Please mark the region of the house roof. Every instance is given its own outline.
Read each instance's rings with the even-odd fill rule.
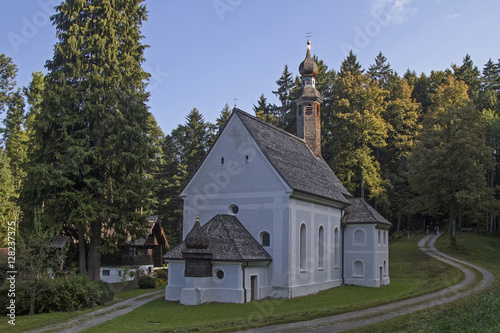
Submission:
[[[271,164],[287,184],[294,190],[311,194],[347,204],[347,201],[344,196],[350,197],[351,195],[333,172],[324,159],[315,155],[310,149],[304,140],[283,130],[279,129],[236,108],[234,108],[232,113],[239,118],[256,142]]]
[[[255,239],[250,234],[235,216],[219,214],[202,226],[203,231],[209,239],[209,244],[208,248],[212,253],[212,261],[234,261],[238,262],[249,261],[272,261],[271,257]],[[183,259],[182,253],[186,248],[185,242],[182,242],[164,255],[162,259]]]
[[[363,199],[359,197],[355,198],[349,198],[350,206],[346,209],[344,217],[343,222],[347,224],[382,224],[390,226],[393,225],[372,207]]]
[[[145,236],[129,241],[129,245],[134,246],[143,246],[154,245],[154,238],[157,238],[158,243],[165,244],[166,247],[168,247],[168,242],[158,217],[158,215],[153,215],[146,217],[147,223],[148,221],[148,226],[144,235]]]

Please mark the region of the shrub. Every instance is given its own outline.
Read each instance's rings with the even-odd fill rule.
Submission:
[[[60,277],[53,279],[40,281],[43,285],[39,287],[45,287],[45,284],[50,284],[51,287],[37,295],[35,299],[35,313],[42,313],[60,311],[73,311],[92,307],[105,304],[113,299],[114,295],[108,284],[103,282],[91,281],[85,276],[73,274],[65,278]],[[16,288],[16,314],[25,314],[29,313],[30,298],[25,290],[26,281],[22,280],[18,280],[18,284]],[[7,293],[8,287],[5,285],[0,288],[0,306],[3,308],[2,313],[5,313],[6,306],[10,299],[7,298]]]
[[[154,276],[157,280],[162,281],[167,281],[168,279],[168,271],[165,269],[159,269],[155,271]]]
[[[155,288],[156,286],[156,279],[150,276],[141,276],[139,279],[139,288],[142,289],[146,289]]]

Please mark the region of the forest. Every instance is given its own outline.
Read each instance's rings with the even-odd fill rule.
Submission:
[[[205,120],[201,111],[196,108],[189,111],[184,122],[167,134],[162,132],[147,106],[149,74],[141,67],[144,61],[140,27],[147,14],[139,0],[127,3],[128,9],[91,7],[83,10],[80,2],[62,3],[53,18],[58,38],[53,58],[46,63],[47,75],[34,71],[29,87],[17,87],[16,80],[17,67],[9,57],[0,54],[0,113],[4,115],[0,156],[0,247],[6,247],[8,223],[14,220],[21,235],[26,238],[41,225],[71,237],[78,244],[77,267],[92,279],[98,280],[100,255],[121,251],[119,244],[144,232],[146,215],[159,215],[172,247],[179,242],[182,234],[182,199],[178,195],[209,149],[232,111],[226,103],[214,124]],[[452,243],[456,230],[467,227],[483,233],[497,234],[499,227],[500,62],[489,60],[480,70],[466,54],[462,64],[451,64],[450,68],[418,74],[409,69],[402,75],[393,70],[381,51],[366,70],[351,51],[337,70],[330,69],[324,61],[315,57],[318,66],[317,87],[323,97],[321,108],[323,157],[351,193],[364,198],[393,223],[392,233],[438,225],[450,225]],[[269,103],[263,93],[254,105],[253,111],[257,117],[291,133],[295,133],[295,99],[301,84],[299,78],[285,66],[273,93],[279,101],[279,105]],[[118,43],[116,36],[127,41]]]

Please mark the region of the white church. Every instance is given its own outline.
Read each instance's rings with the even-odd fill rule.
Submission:
[[[306,57],[299,67],[302,83],[297,100],[297,137],[235,108],[226,124],[208,153],[181,193],[184,200],[183,221],[183,241],[162,257],[168,263],[169,277],[164,299],[192,305],[214,302],[242,303],[265,298],[290,298],[307,295],[342,285],[376,287],[389,284],[388,231],[391,224],[361,198],[353,198],[321,156],[320,113],[321,95],[315,88],[318,67],[311,57],[309,41]]]

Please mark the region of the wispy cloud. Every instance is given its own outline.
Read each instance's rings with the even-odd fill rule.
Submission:
[[[372,16],[376,16],[382,14],[390,18],[390,23],[397,25],[401,24],[410,18],[409,17],[417,11],[416,7],[411,6],[412,0],[374,0],[371,9]]]

